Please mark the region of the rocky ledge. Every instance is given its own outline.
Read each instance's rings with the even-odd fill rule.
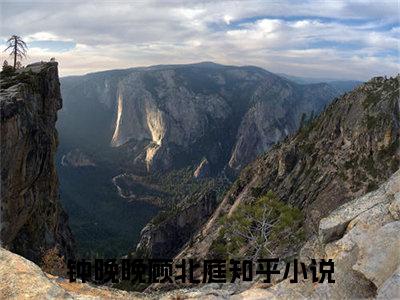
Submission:
[[[104,287],[95,287],[88,284],[78,283],[71,283],[67,280],[44,273],[39,267],[32,262],[18,255],[12,253],[0,247],[0,277],[2,278],[0,286],[0,298],[3,299],[140,299],[135,294]],[[144,297],[140,297],[142,300]]]

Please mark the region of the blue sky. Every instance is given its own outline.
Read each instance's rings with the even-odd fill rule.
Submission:
[[[399,1],[341,1],[337,0],[319,1],[261,1],[255,0],[233,1],[95,1],[11,1],[3,0],[0,4],[1,23],[0,32],[1,48],[9,35],[18,34],[27,41],[29,48],[28,61],[45,60],[54,57],[59,61],[61,75],[81,74],[100,70],[159,64],[182,63],[209,61],[226,64],[259,66],[273,72],[299,76],[366,80],[375,75],[393,75],[399,72],[399,42],[400,38]],[[8,57],[2,53],[1,60]]]

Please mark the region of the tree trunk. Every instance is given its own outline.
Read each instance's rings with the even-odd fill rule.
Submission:
[[[13,64],[14,71],[16,70],[17,54],[17,40],[15,37],[14,42],[14,66]]]

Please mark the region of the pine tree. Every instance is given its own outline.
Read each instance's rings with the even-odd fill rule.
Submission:
[[[9,65],[7,60],[4,60],[3,64],[2,69],[1,75],[4,76],[9,76],[13,74],[14,72],[14,71],[13,67]]]
[[[11,49],[10,55],[12,55],[14,60],[13,66],[14,70],[16,69],[17,65],[17,58],[22,59],[26,57],[27,47],[26,43],[22,40],[22,38],[16,35],[12,35],[8,40],[7,42],[8,46],[7,47],[4,51]]]

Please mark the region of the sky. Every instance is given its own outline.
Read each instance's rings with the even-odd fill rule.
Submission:
[[[240,1],[143,1],[100,1],[47,1],[0,0],[0,49],[5,48],[7,38],[14,33],[20,36],[28,43],[28,58],[23,64],[41,60],[46,61],[54,56],[59,63],[60,75],[78,75],[96,71],[162,64],[191,63],[205,61],[234,65],[255,65],[273,72],[306,77],[367,80],[373,76],[394,75],[400,72],[400,17],[398,0],[362,1],[317,0],[313,1],[244,0]],[[5,52],[1,52],[1,62],[5,59],[11,60]]]

